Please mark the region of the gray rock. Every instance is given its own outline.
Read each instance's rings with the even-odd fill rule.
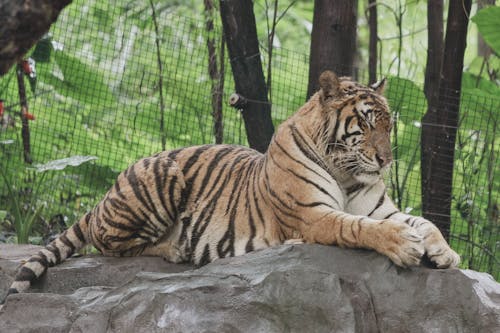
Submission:
[[[243,256],[220,260],[198,269],[166,263],[157,258],[107,258],[98,256],[74,258],[59,266],[49,269],[48,277],[37,286],[44,293],[30,293],[10,296],[0,313],[0,331],[15,332],[399,332],[500,332],[500,285],[487,274],[464,270],[435,270],[422,267],[403,270],[395,266],[386,258],[370,251],[351,250],[315,245],[288,245],[254,252]],[[11,269],[10,260],[0,260],[0,268],[9,276]]]

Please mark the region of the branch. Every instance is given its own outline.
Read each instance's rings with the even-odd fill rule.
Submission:
[[[0,76],[6,74],[12,66],[18,62],[23,56],[49,29],[52,23],[55,22],[61,10],[73,0],[20,0],[18,1],[0,1],[0,8],[1,17],[0,32]]]

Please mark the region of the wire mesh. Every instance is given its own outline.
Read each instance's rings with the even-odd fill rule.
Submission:
[[[36,118],[29,122],[32,165],[24,163],[17,83],[14,70],[0,79],[0,98],[4,100],[5,110],[0,131],[0,166],[4,176],[0,181],[0,211],[11,212],[18,203],[24,216],[36,216],[33,242],[45,243],[50,235],[73,223],[86,211],[96,204],[111,185],[119,172],[138,159],[164,149],[215,142],[212,112],[213,92],[222,95],[223,142],[247,145],[245,128],[239,113],[228,106],[226,101],[235,89],[227,56],[220,62],[221,26],[216,20],[213,32],[207,32],[204,20],[191,19],[171,6],[156,4],[154,16],[150,1],[135,1],[134,6],[118,1],[103,2],[78,0],[63,12],[51,31],[29,54],[36,62],[37,77],[36,90],[27,85],[29,110]],[[500,279],[499,186],[500,180],[498,131],[500,99],[472,90],[462,93],[460,101],[460,116],[455,145],[454,153],[453,186],[451,204],[451,244],[462,256],[464,267],[487,271]],[[405,78],[389,77],[389,86],[386,94],[396,121],[392,139],[395,162],[387,179],[392,198],[402,211],[417,215],[422,214],[421,188],[420,139],[423,116],[427,109],[427,102],[421,85]],[[308,55],[278,48],[274,50],[271,64],[272,76],[270,97],[275,127],[298,109],[305,102],[308,73]],[[62,170],[46,172],[43,176],[32,169],[33,165],[76,155],[97,156],[98,160]],[[207,38],[213,38],[219,69],[224,66],[223,86],[216,86],[207,69],[209,58]],[[12,226],[5,222],[0,229],[0,241],[10,241],[14,234]],[[269,62],[264,50],[261,54],[265,75]],[[357,79],[366,83],[366,72],[359,70]]]

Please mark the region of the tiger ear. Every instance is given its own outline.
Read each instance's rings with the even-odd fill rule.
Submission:
[[[380,80],[381,81],[376,82],[369,86],[373,89],[373,90],[379,94],[383,94],[385,90],[387,81],[385,77]]]
[[[340,97],[342,95],[342,91],[340,87],[340,82],[337,76],[331,71],[326,70],[322,73],[319,78],[319,84],[321,89],[320,92],[321,102],[323,102],[330,98]]]

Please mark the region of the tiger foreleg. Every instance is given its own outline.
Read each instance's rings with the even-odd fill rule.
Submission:
[[[376,220],[361,216],[357,216],[335,211],[324,215],[320,218],[309,223],[304,223],[300,228],[306,242],[335,245],[342,247],[372,249],[390,258],[396,265],[404,267],[410,266],[419,265],[424,252],[423,237],[419,235],[415,229],[404,223],[392,220]]]

